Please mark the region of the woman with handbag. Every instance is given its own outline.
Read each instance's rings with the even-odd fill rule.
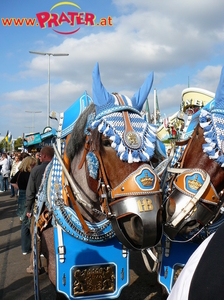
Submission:
[[[22,222],[21,227],[21,246],[23,255],[26,255],[31,249],[31,244],[30,225],[30,221],[26,215],[26,206],[25,208],[26,200],[26,189],[30,174],[31,170],[36,164],[36,159],[31,156],[27,156],[27,157],[23,159],[19,167],[19,171],[13,176],[11,180],[11,184],[15,186],[16,183],[18,186],[19,192],[18,205],[17,214],[20,218]]]

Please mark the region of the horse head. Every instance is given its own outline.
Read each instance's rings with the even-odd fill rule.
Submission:
[[[151,88],[153,80],[153,73],[149,75],[137,93],[130,99],[126,96],[115,93],[109,94],[101,82],[98,63],[93,72],[93,102],[76,122],[68,144],[66,152],[71,162],[71,172],[73,177],[86,201],[94,205],[94,210],[89,210],[82,205],[78,205],[82,214],[89,222],[97,222],[106,216],[111,222],[113,228],[119,240],[127,247],[133,249],[142,249],[155,246],[160,240],[162,233],[162,223],[161,196],[159,182],[159,178],[150,165],[150,160],[153,156],[156,142],[156,128],[144,120],[141,115],[141,110]]]
[[[193,234],[200,231],[206,226],[211,225],[219,215],[220,209],[223,203],[224,173],[223,139],[224,133],[222,124],[224,123],[224,96],[224,70],[222,70],[220,81],[214,99],[201,111],[199,119],[200,125],[198,124],[182,155],[181,167],[183,168],[175,178],[173,182],[172,191],[168,197],[166,203],[166,223],[164,229],[168,236],[173,239],[179,234]]]

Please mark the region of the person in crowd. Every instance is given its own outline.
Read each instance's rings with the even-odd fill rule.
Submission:
[[[40,152],[36,152],[35,157],[37,161],[37,165],[40,165],[41,161],[40,163],[40,159],[39,155],[40,157]]]
[[[9,165],[11,171],[12,163],[12,158],[9,152],[7,154],[7,158],[9,162]]]
[[[30,225],[30,221],[26,215],[26,206],[25,208],[26,200],[26,190],[31,170],[36,164],[36,159],[30,156],[27,156],[27,157],[23,159],[19,167],[19,170],[11,180],[12,185],[13,183],[17,183],[18,184],[19,192],[18,205],[17,214],[22,222],[21,227],[21,246],[23,255],[26,255],[31,249],[31,242]]]
[[[34,167],[31,172],[28,183],[26,191],[26,208],[27,216],[30,220],[31,217],[31,229],[32,243],[32,247],[33,249],[34,231],[34,226],[35,218],[33,214],[34,212],[34,207],[37,193],[41,184],[42,178],[45,170],[48,164],[52,159],[54,155],[54,151],[52,147],[48,146],[46,146],[41,149],[39,156],[41,164]],[[33,262],[33,251],[31,252],[30,261],[30,265],[27,269],[27,273],[32,274],[34,273]],[[38,257],[40,254],[40,240],[37,240]],[[40,260],[39,258],[38,260],[38,271],[40,272],[41,267]]]
[[[1,170],[0,179],[1,188],[0,192],[3,192],[8,190],[8,178],[10,175],[10,168],[8,158],[6,153],[3,153],[2,156],[0,163],[0,166],[2,166]]]
[[[13,161],[10,175],[10,179],[12,179],[13,175],[14,177],[15,175],[18,171],[18,168],[21,162],[20,162],[18,154],[15,154],[14,161]],[[18,191],[12,186],[14,185],[11,185],[11,194],[10,198],[15,197],[13,196],[17,195]]]
[[[27,152],[23,152],[21,153],[19,159],[20,157],[20,161],[21,161],[25,158],[29,156],[30,156]]]

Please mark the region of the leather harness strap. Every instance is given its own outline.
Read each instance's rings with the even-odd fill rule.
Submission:
[[[88,234],[90,233],[90,230],[85,221],[79,209],[74,196],[63,171],[62,174],[62,188],[63,186],[62,192],[64,203],[65,205],[70,206],[69,200],[70,198],[72,206],[78,217],[82,227],[85,233]],[[69,134],[66,139],[65,150],[64,149],[63,162],[65,167],[68,172],[69,172],[69,168],[70,162],[68,156],[67,158],[66,149],[67,145],[70,138],[71,134]],[[80,163],[81,165],[85,161],[85,157],[83,155],[83,158],[81,162]],[[85,149],[85,156],[86,154],[86,147]]]
[[[68,171],[69,171],[69,167],[70,163],[68,156],[67,158],[66,150],[68,142],[70,138],[71,134],[69,134],[66,139],[65,148],[63,157],[63,161],[65,166]],[[65,206],[69,206],[69,202],[67,194],[65,189],[63,187],[62,192],[62,194]],[[68,183],[66,178],[64,174],[64,172],[62,172],[62,187],[66,186]]]
[[[68,184],[65,188],[72,203],[74,209],[80,222],[85,233],[88,234],[90,233],[90,230],[83,217],[79,209],[73,194],[69,185]]]

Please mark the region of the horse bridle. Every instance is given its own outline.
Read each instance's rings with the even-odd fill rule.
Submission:
[[[154,231],[156,240],[157,230],[156,226],[152,226],[152,223],[144,212],[149,211],[147,212],[159,211],[161,203],[159,184],[156,173],[151,168],[148,164],[144,164],[127,177],[121,184],[114,188],[111,187],[106,174],[102,158],[98,150],[93,143],[97,141],[90,136],[87,136],[85,147],[81,161],[78,168],[82,168],[83,164],[86,160],[86,156],[89,152],[93,152],[99,161],[99,173],[97,179],[92,179],[89,183],[89,188],[99,195],[101,207],[103,211],[111,222],[113,228],[118,238],[127,248],[131,249],[140,250],[133,243],[128,240],[119,225],[119,219],[127,215],[127,210],[129,214],[134,214],[140,216],[145,230]],[[150,172],[156,179],[154,180],[154,184],[151,190],[143,191],[140,189],[135,181],[136,176],[138,176],[143,172]],[[154,222],[157,226],[156,215],[154,213]],[[147,241],[143,241],[143,248]]]

